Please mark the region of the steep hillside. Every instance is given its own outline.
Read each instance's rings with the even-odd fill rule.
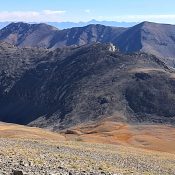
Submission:
[[[41,61],[48,51],[43,49],[35,49],[21,48],[21,49],[7,43],[0,42],[0,47],[0,83],[0,93],[2,93],[4,94],[10,91],[10,90],[19,79],[20,81],[20,79],[24,72],[31,68],[36,67],[38,62]]]
[[[116,42],[120,49],[122,51],[126,53],[131,53],[139,51],[141,51],[158,56],[159,57],[168,64],[174,67],[175,63],[175,25],[161,24],[154,23],[148,22],[144,22],[132,27],[123,33],[117,38]]]
[[[140,53],[127,55],[121,53],[110,44],[98,44],[88,45],[77,48],[71,48],[57,49],[53,51],[43,50],[41,55],[40,49],[19,49],[13,46],[4,47],[2,43],[0,62],[1,71],[0,78],[2,83],[0,86],[0,119],[1,121],[32,125],[42,127],[47,127],[56,130],[62,129],[82,123],[99,120],[110,117],[115,121],[123,121],[131,123],[145,122],[164,123],[175,124],[175,92],[174,88],[175,84],[175,76],[174,71],[166,67],[164,63],[157,58],[149,55]]]

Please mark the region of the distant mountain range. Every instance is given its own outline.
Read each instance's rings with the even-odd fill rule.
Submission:
[[[154,55],[161,58],[165,62],[170,66],[175,67],[175,26],[173,25],[152,23],[150,22],[143,22],[132,27],[127,28],[119,27],[114,27],[97,24],[92,24],[82,27],[76,27],[68,29],[60,30],[57,28],[47,24],[38,24],[16,23],[12,23],[0,30],[0,40],[4,41],[19,47],[39,47],[51,49],[55,49],[59,47],[75,47],[98,42],[103,43],[108,43],[110,42],[119,47],[120,50],[124,53],[131,53],[139,51]]]
[[[92,24],[97,24],[109,26],[118,27],[131,27],[139,23],[133,22],[124,22],[108,21],[98,21],[93,19],[93,20],[86,22],[77,22],[79,23],[71,22],[47,22],[47,24],[54,26],[60,29],[66,29],[74,27],[82,27]]]
[[[81,27],[86,26],[90,24],[99,24],[108,26],[121,27],[131,27],[137,24],[136,22],[124,22],[108,21],[98,21],[93,19],[93,20],[86,22],[46,22],[46,24],[51,25],[61,30],[64,29],[66,29],[74,27]],[[12,22],[0,22],[0,29],[4,28],[5,27],[11,23]],[[30,22],[32,23],[28,23],[31,24],[38,24],[34,22]]]

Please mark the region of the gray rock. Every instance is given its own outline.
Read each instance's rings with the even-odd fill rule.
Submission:
[[[19,170],[12,170],[12,175],[23,175],[23,172]]]

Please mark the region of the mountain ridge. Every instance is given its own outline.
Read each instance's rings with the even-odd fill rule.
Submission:
[[[65,29],[76,27],[82,27],[86,26],[90,24],[99,24],[108,26],[119,27],[129,27],[133,26],[137,24],[136,22],[124,22],[108,21],[100,21],[93,19],[92,20],[85,22],[67,22],[69,21],[65,22],[43,22],[49,25],[53,26],[62,30]],[[8,22],[0,22],[0,29],[4,28],[5,27],[11,23],[11,22],[6,21]],[[39,24],[36,22],[29,22],[29,24]]]
[[[83,27],[77,27],[69,29],[59,30],[58,29],[53,27],[46,24],[31,24],[23,23],[19,22],[21,23],[12,23],[0,31],[0,40],[3,41],[22,47],[37,47],[52,48],[54,49],[58,47],[73,46],[79,46],[99,41],[106,42],[110,41],[113,36],[115,37],[120,34],[123,30],[126,30],[123,28],[118,28],[105,26],[97,24],[97,25],[93,24]]]
[[[95,43],[97,42],[106,43],[112,43],[116,45],[124,53],[143,52],[154,55],[161,58],[168,66],[175,67],[175,25],[162,24],[149,22],[146,21],[129,28],[112,27],[96,24],[91,24],[87,26],[83,27],[76,27],[68,29],[60,30],[54,27],[50,26],[46,24],[33,24],[17,23],[13,23],[1,30],[0,31],[0,40],[22,47],[40,47],[44,48],[53,49],[64,47],[72,47]]]
[[[173,125],[175,121],[174,117],[175,113],[174,107],[175,103],[174,78],[174,71],[169,68],[157,57],[143,53],[125,54],[121,53],[114,45],[97,43],[78,47],[74,47],[61,48],[54,50],[31,48],[19,48],[9,45],[1,47],[0,66],[0,81],[2,82],[0,86],[0,120],[6,122],[11,122],[21,124],[27,124],[31,126],[44,127],[54,130],[64,129],[79,124],[110,118],[115,121],[133,123],[168,123]]]
[[[174,60],[170,60],[175,58],[175,53],[174,48],[175,50],[175,38],[174,40],[175,35],[174,28],[175,30],[175,25],[165,24],[153,23],[145,21],[129,29],[120,35],[116,42],[121,50],[122,51],[126,53],[130,53],[138,51],[147,52],[145,53],[153,54],[161,58],[170,65],[174,65]]]

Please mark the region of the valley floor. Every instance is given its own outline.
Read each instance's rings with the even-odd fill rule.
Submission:
[[[162,152],[153,150],[148,150],[141,148],[136,148],[126,145],[89,143],[83,142],[82,138],[76,136],[74,137],[67,134],[67,137],[65,134],[61,135],[37,128],[31,128],[17,125],[5,124],[1,123],[0,126],[0,175],[9,175],[14,170],[22,171],[25,175],[60,175],[58,174],[67,175],[65,174],[71,175],[78,174],[84,175],[88,174],[95,175],[105,174],[128,175],[132,174],[135,175],[171,175],[175,174],[175,154],[173,153]],[[73,139],[68,141],[68,137]]]

